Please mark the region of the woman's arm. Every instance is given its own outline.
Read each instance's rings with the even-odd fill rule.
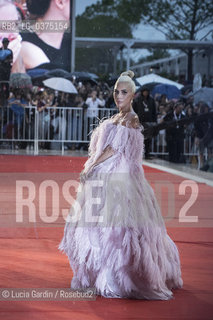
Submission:
[[[102,154],[99,156],[97,160],[92,163],[91,164],[91,165],[88,170],[89,171],[95,167],[95,166],[111,157],[112,156],[113,156],[115,152],[112,147],[108,145],[104,150]]]
[[[104,150],[102,154],[93,162],[91,162],[91,163],[88,167],[83,170],[82,175],[86,175],[93,170],[94,167],[100,163],[103,162],[109,158],[114,155],[115,151],[113,149],[109,144]]]
[[[93,163],[93,167],[102,162],[106,160],[112,156],[113,156],[115,152],[111,146],[109,144],[104,150],[103,152],[97,160]]]

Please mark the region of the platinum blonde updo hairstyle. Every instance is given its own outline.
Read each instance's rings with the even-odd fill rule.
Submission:
[[[134,76],[134,72],[130,70],[129,70],[127,71],[126,71],[122,73],[121,74],[117,80],[115,84],[115,86],[116,88],[119,83],[128,83],[129,87],[130,87],[132,92],[135,93],[136,89],[134,81],[132,79]]]

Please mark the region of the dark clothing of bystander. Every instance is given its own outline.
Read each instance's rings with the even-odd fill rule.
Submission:
[[[184,137],[184,127],[183,125],[179,125],[177,124],[176,126],[172,126],[166,129],[166,139],[168,148],[169,156],[169,160],[170,162],[179,163],[183,162],[183,157]],[[178,114],[177,115],[175,111],[172,111],[165,115],[164,120],[165,121],[171,121],[183,119],[185,117],[183,113]]]
[[[140,123],[142,124],[145,129],[150,123],[155,124],[157,120],[156,109],[156,107],[154,99],[149,95],[149,90],[144,89],[138,97],[134,100],[133,104],[133,108],[134,110],[137,114],[139,118]],[[146,159],[150,158],[150,154],[151,140],[150,138],[146,139],[145,140],[145,157]],[[148,91],[148,95],[146,96],[143,95],[143,91]]]

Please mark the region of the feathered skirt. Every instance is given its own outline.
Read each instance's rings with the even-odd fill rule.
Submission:
[[[93,170],[79,186],[76,201],[72,207],[65,226],[64,236],[58,248],[67,254],[74,274],[71,284],[72,289],[92,287],[96,289],[96,293],[105,297],[116,298],[128,298],[156,300],[167,300],[173,298],[172,288],[182,288],[183,282],[181,276],[180,262],[178,249],[167,233],[165,225],[154,192],[144,176],[143,168],[139,165],[126,161],[125,157],[114,156],[96,166]]]

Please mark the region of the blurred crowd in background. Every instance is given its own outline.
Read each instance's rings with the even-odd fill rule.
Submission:
[[[41,33],[29,32],[0,31],[0,148],[34,149],[37,141],[39,149],[50,149],[55,150],[62,146],[66,149],[82,149],[87,150],[91,132],[102,118],[111,116],[118,111],[113,101],[113,88],[116,78],[101,81],[97,75],[86,72],[79,72],[69,73],[70,59],[71,38],[65,30],[53,34],[47,30]],[[194,76],[195,84],[187,84],[180,89],[180,84],[168,85],[172,82],[166,78],[163,90],[158,80],[144,83],[136,82],[137,89],[133,105],[134,111],[138,114],[141,124],[146,128],[157,124],[168,123],[158,134],[152,137],[145,137],[145,158],[149,159],[156,156],[178,163],[198,161],[200,168],[213,171],[213,164],[211,164],[213,144],[213,118],[209,116],[191,122],[187,121],[170,126],[169,123],[180,120],[189,119],[197,115],[209,114],[213,107],[213,97],[212,88],[205,88],[213,84],[209,80]],[[41,24],[51,17],[55,17],[62,22],[70,19],[70,1],[64,1],[62,6],[52,0],[24,0],[20,1],[0,0],[0,13],[5,20],[16,22],[24,21],[29,18]],[[195,95],[199,91],[202,95]]]
[[[54,148],[50,141],[61,137],[68,137],[69,142],[65,146],[66,149],[82,149],[87,150],[88,146],[88,141],[84,141],[83,133],[74,137],[73,134],[69,135],[65,131],[70,130],[79,131],[79,127],[83,132],[85,123],[88,123],[86,139],[89,140],[89,133],[94,127],[98,123],[97,119],[103,118],[118,112],[113,99],[113,86],[109,83],[96,80],[82,82],[73,77],[73,84],[77,90],[77,94],[71,94],[53,90],[49,88],[34,86],[30,89],[25,89],[17,88],[9,90],[9,95],[6,100],[1,102],[1,111],[0,115],[1,131],[1,138],[5,139],[16,138],[15,148],[33,148],[33,143],[28,143],[23,141],[23,131],[32,141],[34,138],[34,127],[35,111],[40,114],[39,119],[38,132],[41,139],[40,148]],[[198,120],[185,125],[177,125],[161,130],[156,138],[145,140],[145,158],[149,159],[156,155],[167,159],[172,162],[181,163],[188,161],[193,162],[193,156],[186,159],[185,153],[190,154],[191,150],[196,148],[199,152],[200,162],[200,168],[205,167],[204,152],[208,152],[208,157],[211,158],[213,146],[213,118],[207,118],[200,121]],[[201,101],[195,104],[193,95],[188,95],[188,90],[183,90],[179,99],[168,99],[167,95],[158,93],[152,96],[150,87],[145,85],[137,89],[133,103],[133,109],[138,114],[139,119],[143,126],[187,118],[201,114],[208,113],[212,110],[205,101]],[[67,113],[63,117],[61,111],[64,108],[68,108],[73,111],[70,119]],[[30,129],[31,133],[25,131]],[[41,138],[41,131],[44,132]],[[5,143],[1,141],[1,146]]]

